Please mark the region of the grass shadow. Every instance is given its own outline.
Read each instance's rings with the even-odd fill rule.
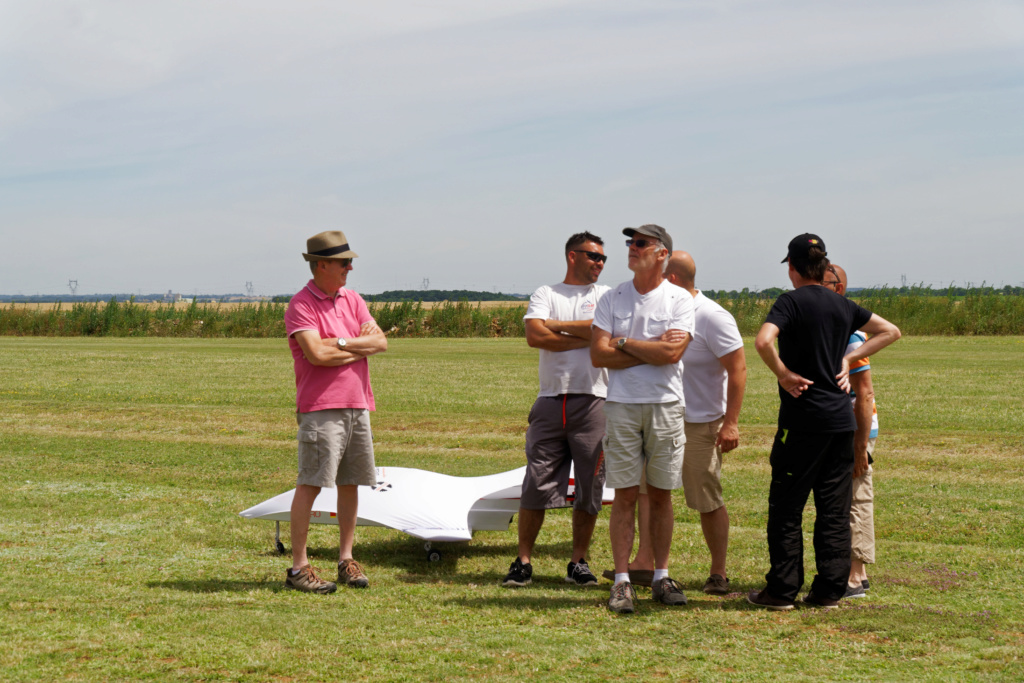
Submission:
[[[281,581],[233,580],[235,581],[210,579],[206,580],[151,581],[146,583],[147,588],[163,588],[192,593],[214,593],[227,592],[238,593],[256,591],[282,592],[288,590]]]

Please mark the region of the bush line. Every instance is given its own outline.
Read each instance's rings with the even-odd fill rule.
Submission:
[[[222,338],[228,337],[273,338],[285,337],[284,314],[287,304],[273,301],[225,307],[218,303],[192,303],[183,309],[169,305],[145,306],[131,299],[120,302],[113,298],[108,302],[75,303],[66,309],[60,302],[50,310],[12,305],[0,309],[0,336],[132,336]],[[1002,294],[988,289],[969,290],[965,296],[935,297],[900,293],[897,289],[872,291],[869,296],[855,299],[865,307],[898,325],[906,335],[1024,335],[1024,296]],[[523,337],[526,305],[491,306],[485,309],[478,303],[448,301],[428,309],[420,302],[369,302],[370,311],[391,337]],[[774,301],[753,294],[718,301],[736,316],[742,335],[755,335]]]

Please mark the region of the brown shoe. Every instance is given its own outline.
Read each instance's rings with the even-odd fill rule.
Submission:
[[[650,588],[653,580],[653,570],[629,570],[630,582],[634,585]],[[615,582],[615,574],[614,570],[603,570],[602,577],[610,581]]]
[[[349,587],[360,588],[364,588],[368,587],[368,579],[363,572],[361,566],[353,559],[348,559],[338,563],[338,583]]]
[[[721,575],[717,574],[711,574],[703,586],[703,592],[712,595],[726,595],[730,592],[729,585],[729,580]]]
[[[311,565],[307,564],[293,574],[291,570],[286,570],[286,579],[285,584],[286,588],[294,589],[304,592],[308,592],[320,594],[327,594],[335,592],[337,587],[335,583],[321,580],[316,571]]]

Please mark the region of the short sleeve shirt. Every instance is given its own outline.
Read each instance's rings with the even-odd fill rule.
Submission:
[[[373,320],[364,301],[357,293],[343,288],[333,297],[326,295],[311,281],[291,299],[285,314],[285,322],[289,346],[293,355],[297,394],[297,411],[302,412],[343,408],[375,410],[375,404],[369,378],[369,367],[366,358],[347,365],[335,367],[315,366],[307,360],[294,336],[296,332],[307,330],[315,332],[321,338],[351,338],[359,336],[362,324]]]
[[[671,328],[694,334],[694,313],[693,298],[687,291],[664,280],[658,287],[644,295],[638,294],[631,280],[621,284],[603,296],[598,304],[593,326],[610,333],[613,338],[624,337],[640,340],[654,341]],[[676,401],[685,406],[683,387],[683,362],[659,366],[646,364],[624,369],[608,369],[608,400],[623,403],[664,403]]]
[[[607,369],[595,368],[591,362],[589,347],[561,351],[551,351],[540,348],[538,370],[540,386],[539,396],[556,396],[564,394],[589,394],[603,398],[607,393]],[[588,320],[593,318],[599,300],[611,287],[596,284],[574,285],[559,283],[552,285],[545,285],[536,290],[531,297],[524,319]]]
[[[694,299],[694,329],[693,338],[686,349],[682,360],[685,365],[685,372],[683,377],[686,412],[685,421],[693,423],[707,423],[721,418],[726,412],[728,374],[718,359],[743,347],[743,341],[734,318],[731,313],[699,291]]]
[[[780,403],[779,427],[810,433],[835,433],[856,430],[855,417],[847,394],[839,386],[835,376],[840,371],[850,335],[868,322],[872,313],[823,286],[807,285],[784,293],[775,301],[765,321],[779,327],[778,343],[780,359],[792,371],[814,382],[800,397],[793,397],[779,386]]]
[[[850,336],[845,354],[848,354],[860,347],[867,339],[866,335],[862,331],[858,331]],[[869,358],[863,358],[850,364],[850,373],[851,375],[871,369]],[[872,414],[872,423],[869,438],[877,438],[878,432],[878,422],[877,407],[873,399]],[[852,405],[856,403],[857,397],[855,393],[851,390],[850,397]]]

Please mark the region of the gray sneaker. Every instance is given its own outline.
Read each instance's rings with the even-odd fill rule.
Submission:
[[[676,581],[667,577],[656,581],[652,585],[652,599],[666,605],[674,606],[687,604],[687,600],[680,584]]]
[[[630,582],[623,581],[612,586],[608,603],[608,608],[612,611],[618,613],[631,613],[635,612],[634,603],[636,599],[636,594]]]
[[[855,586],[849,586],[848,584],[846,591],[843,596],[843,599],[856,598],[862,598],[867,597],[866,591],[862,584],[858,584]]]
[[[311,565],[306,564],[295,573],[292,573],[291,569],[286,570],[286,577],[285,584],[286,588],[294,589],[304,592],[308,592],[320,594],[327,594],[335,592],[337,587],[335,583],[322,580],[317,574],[315,569]]]
[[[721,575],[717,574],[711,574],[703,586],[703,592],[712,595],[727,595],[730,591],[729,584],[729,580]]]
[[[353,559],[347,559],[338,563],[338,582],[349,587],[358,588],[364,588],[368,587],[368,580],[358,562]]]

